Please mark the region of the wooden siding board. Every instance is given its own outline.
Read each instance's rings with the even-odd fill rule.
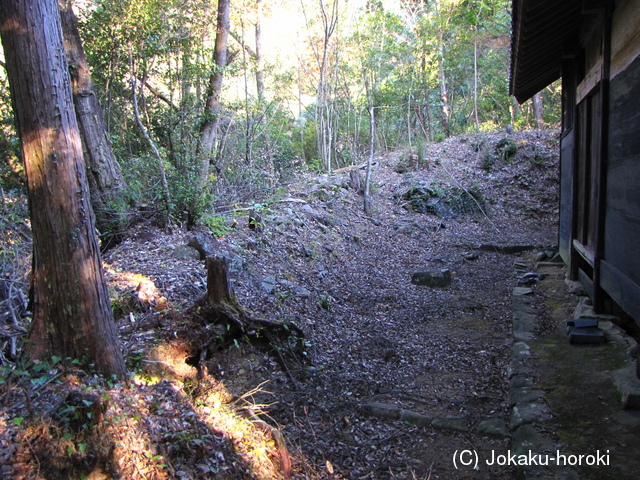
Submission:
[[[601,286],[610,296],[614,301],[624,309],[626,313],[632,317],[639,326],[640,324],[640,288],[636,282],[628,277],[622,271],[604,260],[601,264],[601,271],[600,278]]]
[[[574,150],[574,130],[572,127],[562,138],[560,146],[560,203],[559,234],[559,248],[560,254],[566,264],[570,265],[570,251],[573,238],[572,233],[572,221],[573,211],[572,207],[574,191],[573,190],[573,180],[574,170],[573,166]]]
[[[626,283],[631,284],[640,292],[640,227],[640,136],[638,132],[640,124],[640,81],[640,56],[623,72],[611,80],[610,91],[609,134],[604,243],[604,259],[608,267],[609,276],[607,282],[603,281],[602,286],[614,299],[622,301],[621,307],[628,311],[633,306],[628,294],[623,295],[615,291],[613,281],[617,278],[624,278]],[[625,286],[624,292],[636,291],[630,286]],[[613,270],[619,273],[613,275]],[[640,316],[635,319],[640,322]]]

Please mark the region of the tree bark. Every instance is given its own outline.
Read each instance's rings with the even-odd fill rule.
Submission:
[[[255,27],[255,44],[256,48],[255,52],[256,56],[255,58],[256,62],[256,85],[258,102],[262,103],[264,99],[265,84],[264,77],[264,59],[262,43],[262,34],[263,10],[263,0],[256,0],[257,16]]]
[[[437,40],[438,69],[439,73],[439,81],[441,105],[441,118],[443,131],[446,137],[450,136],[449,110],[448,99],[445,70],[444,43],[444,34],[443,27],[438,29]],[[439,19],[442,13],[440,3],[438,0],[435,5],[437,15]]]
[[[218,0],[217,26],[215,46],[213,57],[214,70],[210,77],[205,108],[205,120],[202,127],[198,152],[198,156],[201,160],[200,181],[205,184],[209,174],[210,157],[213,151],[219,122],[220,97],[222,88],[224,69],[227,65],[227,48],[230,25],[230,0]]]
[[[100,232],[110,237],[109,232],[117,235],[124,227],[123,216],[127,207],[124,195],[126,185],[115,156],[105,128],[103,113],[92,84],[89,67],[78,29],[78,21],[72,9],[72,0],[59,0],[60,14],[75,109],[85,157],[92,205],[96,216],[96,225]]]
[[[370,186],[372,165],[373,163],[375,139],[375,122],[374,107],[370,105],[368,109],[369,113],[370,136],[369,143],[369,154],[367,160],[367,164],[365,180],[363,204],[365,214],[369,215],[371,211],[370,196]]]
[[[543,116],[543,112],[542,99],[540,93],[536,93],[532,98],[532,102],[535,124],[535,129],[541,129],[544,127]]]
[[[78,127],[73,104],[57,0],[5,0],[0,3],[0,34],[6,58],[6,65],[15,117],[16,128],[20,138],[27,179],[33,236],[33,316],[28,352],[32,359],[48,358],[52,355],[77,359],[87,356],[99,372],[124,376],[126,371],[112,314],[95,231],[95,219],[89,200],[86,172]]]

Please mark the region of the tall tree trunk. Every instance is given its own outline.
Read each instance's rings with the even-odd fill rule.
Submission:
[[[444,68],[444,48],[442,34],[439,34],[438,53],[439,84],[440,89],[441,111],[441,119],[443,131],[446,137],[450,137],[449,111],[448,98],[445,73]]]
[[[543,108],[541,94],[537,92],[532,98],[532,104],[534,116],[535,126],[536,129],[541,129],[544,127],[543,116]]]
[[[478,110],[478,72],[477,61],[478,57],[477,52],[477,45],[478,41],[477,36],[477,25],[476,27],[474,37],[474,85],[473,89],[474,109],[474,116],[476,125],[476,129],[479,133],[480,129],[480,126]]]
[[[332,0],[329,13],[326,7],[323,0],[320,0],[321,15],[323,24],[323,43],[322,54],[319,60],[319,67],[320,67],[316,107],[316,124],[318,151],[327,172],[332,170],[333,137],[330,98],[329,72],[329,49],[331,38],[337,25],[338,19],[338,0]]]
[[[205,120],[202,127],[198,155],[201,161],[200,180],[203,185],[208,181],[210,158],[213,151],[219,122],[220,97],[222,88],[224,69],[227,65],[227,48],[230,25],[230,0],[218,0],[217,23],[215,46],[213,57],[214,70],[210,77],[205,108]]]
[[[127,206],[124,202],[125,182],[115,156],[105,128],[103,112],[95,93],[90,75],[90,71],[78,29],[78,22],[72,8],[72,0],[59,0],[60,15],[66,53],[77,120],[80,131],[87,169],[87,174],[91,196],[91,201],[96,217],[96,225],[100,232],[110,240],[115,233],[116,237],[125,226],[123,219]]]
[[[375,122],[374,107],[370,105],[368,109],[369,115],[370,136],[369,143],[369,154],[367,160],[367,165],[364,192],[364,210],[365,214],[369,215],[371,211],[370,196],[370,191],[371,173],[374,155],[375,135]]]
[[[264,59],[262,43],[262,24],[264,15],[263,12],[263,0],[256,0],[257,16],[255,27],[255,43],[256,51],[255,49],[256,59],[256,78],[257,96],[260,104],[264,99],[265,84],[264,79]]]
[[[427,141],[433,141],[433,129],[430,109],[431,109],[429,96],[430,92],[428,80],[427,64],[426,59],[426,40],[423,44],[423,49],[421,59],[421,68],[423,79],[425,79],[424,100],[424,115],[421,115],[423,130],[423,132]],[[426,124],[426,132],[425,129],[425,122]],[[424,121],[426,116],[426,122]]]
[[[95,227],[95,218],[91,207],[81,143],[73,102],[64,48],[57,0],[5,0],[0,3],[0,34],[4,50],[17,131],[20,136],[27,180],[33,236],[33,317],[28,350],[31,357],[41,359],[54,355],[79,359],[86,355],[101,373],[124,376],[126,372],[110,305],[106,283],[103,275]]]
[[[258,103],[263,111],[260,122],[264,144],[264,156],[266,164],[266,168],[270,186],[273,187],[276,182],[275,167],[270,136],[267,128],[268,122],[266,117],[265,94],[265,85],[264,72],[265,66],[262,42],[262,24],[264,19],[263,4],[263,0],[256,0],[256,13],[255,36],[256,83]]]
[[[438,0],[435,4],[436,12],[438,19],[442,24],[437,33],[437,48],[438,62],[439,80],[441,107],[441,118],[443,131],[446,137],[450,136],[449,112],[448,97],[445,70],[444,45],[444,29],[445,19],[440,17],[442,16],[440,1]]]

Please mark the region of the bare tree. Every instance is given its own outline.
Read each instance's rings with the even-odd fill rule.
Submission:
[[[31,358],[45,358],[51,355],[77,359],[87,356],[100,372],[122,376],[127,372],[120,349],[102,268],[89,195],[81,142],[74,108],[64,47],[57,0],[5,0],[0,3],[0,34],[6,58],[6,65],[15,117],[16,128],[20,138],[27,179],[33,236],[33,318],[28,349]]]

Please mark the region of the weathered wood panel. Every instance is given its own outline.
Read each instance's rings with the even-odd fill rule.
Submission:
[[[640,11],[640,0],[627,0],[616,2],[616,7],[613,13],[612,26],[612,48],[611,71],[610,76],[613,78],[626,69],[640,53],[640,15],[636,14]]]
[[[574,143],[575,135],[572,127],[563,137],[560,144],[560,205],[561,203],[559,222],[559,252],[565,263],[570,264],[570,253],[572,238],[573,194],[573,171]]]
[[[632,280],[617,268],[605,261],[601,262],[601,286],[617,304],[622,306],[627,313],[640,323],[640,286]]]
[[[611,271],[615,270],[630,283],[636,286],[640,285],[640,134],[640,81],[640,57],[634,60],[625,71],[613,78],[610,84],[610,104],[608,160],[606,198],[604,259]],[[621,305],[627,312],[630,305],[628,296],[623,296]],[[602,286],[614,298],[611,281]],[[640,317],[635,317],[636,321],[640,322]]]

